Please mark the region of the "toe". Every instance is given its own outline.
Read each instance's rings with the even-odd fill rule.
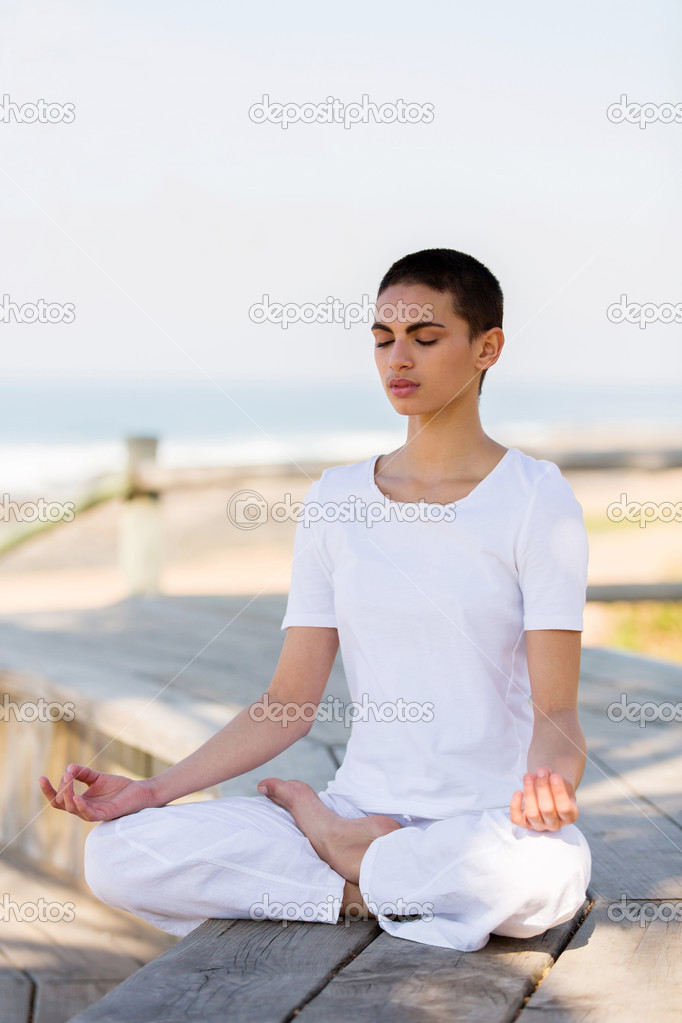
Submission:
[[[273,777],[269,777],[262,780],[257,784],[257,790],[262,794],[269,795],[273,795],[278,787],[282,785],[283,783],[281,779]]]

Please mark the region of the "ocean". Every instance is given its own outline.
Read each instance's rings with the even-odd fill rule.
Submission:
[[[125,457],[124,437],[147,434],[159,438],[159,462],[168,466],[265,464],[292,461],[353,461],[393,449],[403,442],[407,422],[392,409],[378,382],[300,381],[295,383],[210,381],[18,381],[0,383],[0,492],[20,498],[40,494],[59,498],[95,476],[123,468]],[[591,445],[611,446],[615,431],[625,444],[649,435],[668,438],[671,445],[682,446],[682,390],[679,386],[505,382],[487,377],[479,407],[484,430],[506,445],[543,444],[558,436],[588,439]]]

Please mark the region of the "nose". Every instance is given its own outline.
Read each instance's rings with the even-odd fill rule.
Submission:
[[[402,367],[413,365],[413,360],[409,345],[408,339],[397,335],[391,348],[391,353],[389,361],[389,368],[394,371]]]

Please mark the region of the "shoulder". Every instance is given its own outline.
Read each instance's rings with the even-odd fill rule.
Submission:
[[[310,496],[322,501],[339,499],[350,494],[362,494],[369,488],[372,465],[377,456],[373,456],[364,460],[346,465],[333,466],[325,469],[318,480],[314,481],[309,492]]]
[[[544,500],[549,500],[553,498],[559,500],[576,500],[570,485],[557,464],[550,460],[532,456],[516,448],[510,448],[514,455],[511,464],[516,491],[524,498],[531,498],[535,497]]]

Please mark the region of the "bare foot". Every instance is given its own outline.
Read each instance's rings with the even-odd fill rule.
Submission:
[[[299,828],[308,839],[319,856],[348,881],[358,885],[361,860],[373,840],[400,829],[401,825],[392,818],[384,815],[373,815],[362,818],[343,818],[327,807],[308,784],[297,780],[285,781],[275,778],[268,778],[258,783],[257,790],[290,812]]]
[[[340,923],[342,916],[345,921],[363,919],[363,920],[376,919],[376,915],[366,904],[358,886],[346,880],[344,888],[338,923]]]

